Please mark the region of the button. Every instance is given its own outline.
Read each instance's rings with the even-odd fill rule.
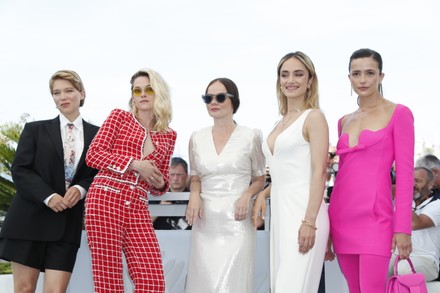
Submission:
[[[134,186],[130,186],[130,189],[133,190],[134,188]]]
[[[104,187],[104,191],[108,191],[108,187]]]
[[[125,205],[128,206],[130,205],[130,201],[125,201]]]

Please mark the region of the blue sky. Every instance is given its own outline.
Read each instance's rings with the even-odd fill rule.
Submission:
[[[311,56],[317,70],[320,86],[320,102],[329,124],[332,144],[337,141],[336,124],[339,117],[356,109],[356,96],[350,96],[350,86],[347,76],[349,55],[361,47],[369,47],[381,53],[384,60],[385,79],[383,83],[385,98],[409,106],[414,113],[417,139],[440,144],[440,90],[438,86],[440,63],[440,1],[373,0],[261,1],[242,0],[204,1],[200,0],[140,1],[47,0],[43,1],[19,0],[0,0],[0,123],[17,121],[22,113],[29,113],[32,120],[53,118],[58,114],[48,90],[48,79],[58,69],[73,69],[79,73],[85,84],[87,95],[85,106],[81,110],[82,116],[99,126],[114,107],[126,109],[130,93],[129,79],[134,72],[143,67],[150,67],[162,74],[171,87],[174,115],[171,127],[178,132],[176,155],[187,156],[187,144],[191,132],[211,123],[200,97],[209,81],[220,76],[229,77],[238,84],[242,103],[235,117],[237,123],[262,129],[265,137],[279,117],[275,92],[276,68],[279,59],[288,52],[299,50]]]

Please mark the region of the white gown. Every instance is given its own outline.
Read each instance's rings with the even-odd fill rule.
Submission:
[[[327,207],[323,200],[319,211],[316,224],[317,228],[315,245],[307,254],[299,254],[298,237],[298,232],[306,211],[309,197],[311,178],[311,158],[310,145],[304,138],[302,132],[305,119],[311,110],[306,110],[302,115],[282,132],[277,137],[274,146],[274,153],[272,154],[267,143],[267,138],[263,143],[263,149],[269,168],[272,182],[271,189],[270,261],[271,293],[314,293],[318,290],[324,259],[329,230],[329,223]]]
[[[265,165],[264,156],[261,149],[262,139],[261,131],[237,125],[221,153],[217,155],[212,136],[212,127],[205,128],[192,134],[189,147],[191,174],[201,177],[201,191],[203,218],[197,220],[192,229],[191,248],[186,288],[186,293],[248,293],[252,292],[256,243],[256,232],[250,218],[251,210],[248,219],[241,221],[234,221],[235,202],[249,186],[252,176],[262,176],[265,172]]]

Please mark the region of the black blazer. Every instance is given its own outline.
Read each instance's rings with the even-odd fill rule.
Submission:
[[[0,234],[0,238],[6,238],[39,241],[56,241],[61,240],[80,244],[84,207],[84,200],[80,200],[76,206],[71,209],[56,213],[44,204],[44,200],[53,193],[64,195],[66,191],[65,187],[63,146],[60,129],[60,121],[59,116],[54,119],[27,123],[22,131],[12,166],[12,177],[17,190],[9,209]],[[74,177],[70,185],[79,185],[87,190],[98,170],[88,167],[85,163],[85,158],[89,145],[99,128],[83,120],[84,148]]]

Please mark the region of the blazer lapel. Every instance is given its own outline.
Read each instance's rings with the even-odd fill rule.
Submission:
[[[49,121],[46,127],[49,136],[61,160],[64,161],[63,145],[61,136],[59,115],[54,119]]]
[[[78,163],[77,170],[84,164],[85,164],[85,159],[87,151],[85,150],[89,149],[86,147],[89,146],[94,136],[93,128],[90,124],[83,120],[83,124],[84,140],[84,148],[82,154]]]

